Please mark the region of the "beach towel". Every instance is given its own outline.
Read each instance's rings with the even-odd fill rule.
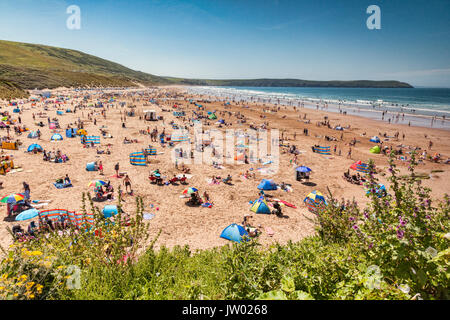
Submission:
[[[211,203],[204,203],[200,206],[205,207],[212,208],[213,204]]]
[[[147,213],[143,213],[143,219],[146,220],[150,220],[154,218],[155,216],[155,214]]]
[[[268,236],[272,237],[274,234],[274,232],[271,227],[265,227],[265,232],[266,232]]]
[[[71,182],[70,184],[60,183],[54,183],[54,186],[59,189],[68,188],[68,187],[72,187],[72,186]]]

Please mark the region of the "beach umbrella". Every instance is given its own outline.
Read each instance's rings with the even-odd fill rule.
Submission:
[[[91,181],[88,185],[88,187],[96,187],[106,185],[106,182],[101,180],[95,180]]]
[[[243,240],[249,240],[248,238],[249,236],[247,231],[241,226],[234,223],[224,229],[221,234],[220,237],[228,240],[240,243]]]
[[[24,199],[24,195],[22,194],[11,194],[4,197],[0,200],[1,203],[15,203],[19,201]]]
[[[296,171],[301,172],[309,172],[313,171],[308,167],[304,166],[300,166],[296,168]]]
[[[381,140],[380,139],[378,136],[373,136],[370,140],[370,142],[380,143]]]
[[[193,187],[190,187],[186,189],[183,191],[183,194],[190,194],[194,193],[198,191],[198,189]]]
[[[40,212],[37,209],[33,208],[31,209],[29,209],[22,212],[18,215],[17,215],[15,220],[17,221],[21,221],[28,220],[34,218],[38,216]]]

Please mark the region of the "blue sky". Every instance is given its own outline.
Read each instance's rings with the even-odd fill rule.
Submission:
[[[364,79],[405,81],[417,86],[450,87],[450,0],[444,0],[300,0],[294,1],[272,0],[197,0],[185,1],[163,0],[146,1],[98,0],[93,1],[77,0],[0,0],[0,39],[51,45],[78,50],[120,63],[130,68],[158,75],[198,78],[295,78],[315,80],[355,80]],[[381,30],[369,30],[366,26],[367,15],[366,10],[369,5],[378,5],[381,9]],[[69,30],[66,26],[67,15],[66,8],[70,5],[78,5],[81,10],[81,30]]]

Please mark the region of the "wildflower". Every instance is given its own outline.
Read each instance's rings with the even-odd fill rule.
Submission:
[[[408,294],[410,291],[410,287],[406,284],[403,284],[399,285],[399,288],[403,293]]]
[[[358,226],[357,225],[353,225],[353,227],[351,227],[355,230],[358,230]]]
[[[397,232],[397,237],[398,239],[402,239],[404,236],[404,231],[403,231],[400,229],[398,229]]]
[[[432,257],[434,258],[438,253],[436,249],[432,247],[429,247],[424,251]]]

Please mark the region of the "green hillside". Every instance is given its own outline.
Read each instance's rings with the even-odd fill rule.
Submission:
[[[74,86],[78,87],[89,86],[134,86],[138,83],[149,85],[167,83],[166,79],[141,72],[132,70],[116,63],[87,54],[78,51],[47,46],[6,41],[0,41],[0,79],[14,83],[24,89],[32,89],[53,88],[63,86]]]
[[[190,85],[237,86],[276,87],[346,87],[379,88],[412,88],[409,84],[396,81],[371,81],[367,80],[349,81],[314,81],[295,79],[236,79],[224,80],[190,79],[157,76],[133,70],[119,64],[78,51],[42,45],[13,42],[0,40],[0,83],[0,95],[4,98],[16,98],[21,90],[50,88],[50,89],[63,86],[68,87],[130,87],[139,84],[148,85],[167,85],[171,84]]]

